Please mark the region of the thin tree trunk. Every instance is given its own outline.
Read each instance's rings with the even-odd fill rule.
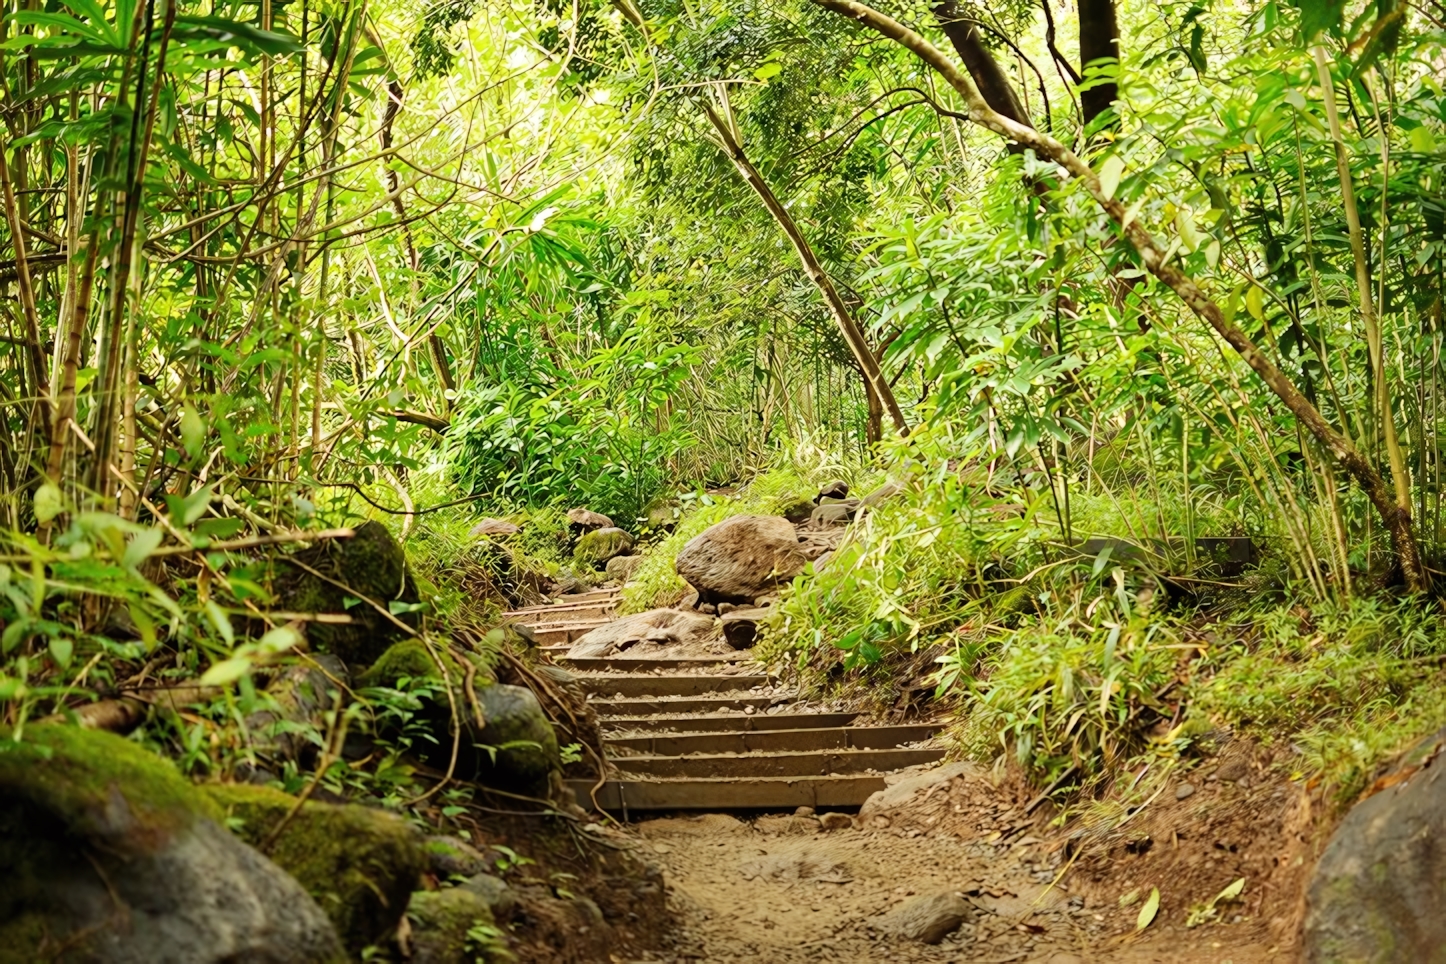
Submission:
[[[1079,40],[1081,71],[1088,81],[1086,68],[1101,61],[1119,62],[1119,31],[1114,0],[1078,0]],[[1106,83],[1097,82],[1079,93],[1084,126],[1088,127],[1096,118],[1112,108],[1118,96],[1118,84],[1112,81]]]
[[[1097,175],[1082,159],[1052,137],[1011,121],[991,109],[971,80],[926,39],[883,14],[855,0],[814,0],[818,5],[858,21],[878,33],[903,45],[940,73],[965,100],[971,121],[1034,150],[1041,157],[1049,158],[1082,183],[1138,253],[1146,269],[1172,291],[1234,349],[1307,430],[1365,492],[1390,535],[1394,552],[1408,589],[1416,593],[1429,589],[1430,577],[1420,553],[1409,510],[1400,508],[1390,485],[1349,439],[1334,429],[1316,407],[1243,331],[1234,325],[1196,283],[1166,259],[1166,250],[1120,201],[1104,193]]]
[[[791,216],[747,157],[730,127],[709,104],[704,104],[703,109],[725,152],[738,170],[788,237],[803,264],[806,273],[823,295],[865,379],[889,414],[900,435],[908,435],[908,425],[891,389],[885,379],[861,329]]]

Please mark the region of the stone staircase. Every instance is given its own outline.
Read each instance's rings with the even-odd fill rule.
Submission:
[[[580,679],[600,720],[610,771],[606,782],[573,781],[579,801],[625,815],[633,811],[686,810],[783,809],[801,806],[843,808],[860,806],[869,795],[884,788],[887,772],[942,759],[945,751],[930,744],[940,724],[861,725],[857,714],[812,707],[783,687],[744,651],[705,657],[640,658],[623,655],[591,659],[569,659],[566,654],[575,640],[614,618],[618,590],[597,590],[507,614],[512,621],[530,627],[541,649]]]

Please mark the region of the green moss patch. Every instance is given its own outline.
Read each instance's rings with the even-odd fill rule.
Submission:
[[[72,832],[101,839],[124,850],[150,849],[198,817],[219,818],[219,810],[166,760],[125,739],[111,733],[58,724],[38,724],[25,729],[22,741],[0,740],[0,795],[25,801],[60,818]],[[117,798],[125,800],[126,808],[116,807]]]
[[[266,855],[295,878],[311,894],[333,922],[347,947],[356,953],[381,938],[397,925],[427,863],[419,833],[395,814],[354,805],[335,805],[307,802],[288,822]],[[221,809],[243,839],[259,847],[295,805],[296,799],[280,791],[250,785],[207,785],[201,788]]]

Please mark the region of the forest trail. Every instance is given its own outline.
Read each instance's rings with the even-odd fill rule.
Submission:
[[[674,925],[663,960],[735,964],[860,964],[871,961],[1060,964],[1107,960],[1123,964],[1282,960],[1258,928],[1240,928],[1225,936],[1171,928],[1137,936],[1129,926],[1138,912],[1083,879],[1076,889],[1063,837],[1051,834],[1013,786],[999,786],[971,764],[941,764],[945,753],[935,739],[944,724],[866,725],[859,714],[803,701],[744,652],[718,642],[716,652],[568,658],[574,640],[614,620],[620,590],[604,589],[560,598],[549,605],[514,611],[507,618],[530,628],[540,648],[579,678],[599,716],[610,770],[606,782],[572,781],[578,799],[623,820],[622,830],[646,858],[662,866]],[[927,943],[903,932],[947,919],[952,912],[963,920],[939,940]]]
[[[860,806],[871,795],[885,788],[885,773],[942,760],[945,751],[931,742],[943,725],[929,722],[884,726],[858,725],[859,714],[804,700],[749,656],[721,642],[655,653],[643,646],[603,658],[577,658],[566,655],[573,641],[612,619],[618,591],[603,590],[562,598],[554,604],[510,613],[507,617],[530,627],[540,647],[579,677],[600,720],[607,757],[613,771],[602,785],[576,780],[572,786],[580,800],[627,819],[633,811],[781,809]]]

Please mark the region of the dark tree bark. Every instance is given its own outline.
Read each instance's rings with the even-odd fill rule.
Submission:
[[[1007,74],[1002,70],[983,41],[977,25],[960,11],[955,0],[941,0],[933,6],[935,14],[945,35],[952,44],[987,103],[996,112],[1024,126],[1034,126]]]
[[[1078,4],[1081,71],[1083,76],[1086,67],[1100,60],[1119,61],[1119,30],[1114,0],[1079,0]],[[1088,127],[1095,119],[1112,107],[1118,96],[1118,84],[1111,82],[1098,84],[1080,92],[1080,99],[1084,125]]]

